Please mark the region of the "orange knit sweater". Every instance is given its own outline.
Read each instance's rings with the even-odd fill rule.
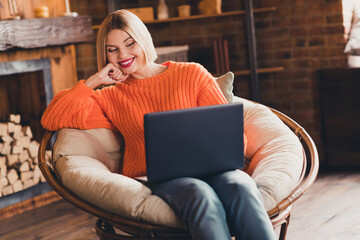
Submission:
[[[134,79],[130,77],[122,83],[99,90],[93,90],[86,85],[82,79],[75,87],[59,92],[54,98],[43,115],[41,122],[44,128],[54,131],[63,128],[77,128],[82,129],[101,128],[101,127],[120,130],[125,140],[125,148],[123,168],[123,174],[130,177],[134,177],[146,175],[146,170],[143,117],[146,113],[195,107],[200,106],[220,104],[226,103],[226,100],[211,75],[207,70],[200,65],[195,63],[176,63],[171,61],[163,64],[168,66],[167,70],[153,77],[145,79]]]

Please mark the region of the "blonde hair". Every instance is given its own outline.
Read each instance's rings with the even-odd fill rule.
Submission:
[[[97,47],[97,63],[99,72],[108,62],[106,55],[106,51],[105,46],[108,33],[113,29],[117,29],[122,30],[128,33],[139,45],[145,53],[145,57],[146,63],[154,62],[156,60],[157,56],[151,35],[143,22],[134,14],[126,10],[122,9],[114,12],[108,15],[103,21],[99,29],[97,36],[96,49]]]

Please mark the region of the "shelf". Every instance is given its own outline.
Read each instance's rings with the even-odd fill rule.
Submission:
[[[280,66],[276,67],[261,68],[257,69],[257,73],[260,74],[271,73],[284,71],[284,67]],[[233,71],[234,75],[237,76],[241,76],[248,75],[250,74],[250,70],[242,70],[238,71]]]
[[[220,14],[200,15],[195,15],[188,17],[177,17],[159,20],[145,21],[143,22],[146,24],[168,23],[172,22],[187,21],[202,19],[213,18],[214,18],[230,16],[243,15],[245,14],[245,10],[238,10],[240,11],[236,11],[224,12]],[[253,13],[259,13],[275,11],[277,7],[268,7],[266,8],[262,8],[254,9]],[[94,24],[93,29],[99,29],[100,25],[95,25]]]
[[[238,11],[224,12],[220,14],[201,15],[197,15],[186,17],[176,17],[167,19],[159,20],[147,21],[143,23],[147,24],[164,23],[168,22],[172,22],[185,21],[210,18],[215,18],[228,16],[243,15],[245,14],[245,10],[240,10]],[[257,13],[274,11],[277,9],[274,7],[270,7],[268,8],[264,8],[254,9],[254,13]]]

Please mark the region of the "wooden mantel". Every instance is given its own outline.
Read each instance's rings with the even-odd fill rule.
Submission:
[[[80,16],[78,17],[68,17],[46,18],[39,18],[16,20],[10,20],[0,21],[0,51],[4,51],[13,48],[37,48],[60,45],[70,44],[93,41],[94,39],[91,18],[88,16]]]
[[[80,16],[78,17],[37,18],[17,20],[4,20],[0,21],[0,62],[21,61],[49,58],[51,63],[52,86],[54,95],[62,89],[73,87],[77,82],[76,53],[75,45],[84,42],[93,42],[95,39],[93,32],[91,20],[91,16]]]

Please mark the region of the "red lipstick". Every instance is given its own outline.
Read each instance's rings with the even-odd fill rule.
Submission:
[[[135,59],[135,57],[133,58],[127,59],[119,62],[119,65],[123,68],[127,68],[131,66]]]

